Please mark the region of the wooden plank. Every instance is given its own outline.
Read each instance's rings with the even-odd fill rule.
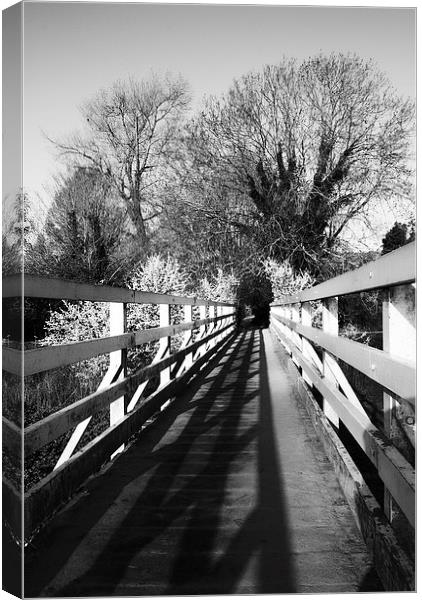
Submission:
[[[135,332],[90,340],[65,344],[54,346],[49,346],[25,351],[24,358],[24,376],[27,376],[86,360],[101,354],[108,354],[124,348],[130,348],[135,346]]]
[[[127,415],[120,421],[92,441],[58,469],[44,478],[25,494],[25,533],[26,537],[39,526],[64,502],[69,498],[88,477],[102,466],[117,447],[127,440],[140,429],[151,416],[159,411],[161,406],[170,398],[182,392],[189,381],[201,368],[228,340],[231,336],[229,331],[227,336],[220,343],[205,354],[187,371],[179,378],[171,381],[168,385],[154,393],[146,402]]]
[[[158,374],[164,369],[180,358],[192,353],[211,338],[229,329],[233,324],[229,324],[222,330],[218,330],[206,338],[202,339],[155,363],[141,369],[124,380],[116,382],[106,389],[102,389],[68,406],[25,428],[24,435],[25,456],[28,456],[40,448],[74,427],[96,412],[106,407],[117,398],[134,390],[143,382]]]
[[[24,277],[24,273],[16,273],[16,274],[8,276],[2,278],[2,296],[7,297],[22,298],[23,294]]]
[[[17,376],[22,377],[23,369],[23,363],[24,351],[15,349],[2,346],[2,369]]]
[[[211,306],[209,308],[209,314],[210,318],[215,318],[217,315],[217,307]],[[214,321],[211,325],[209,329],[208,333],[211,333],[216,330],[217,326],[218,326],[217,322]],[[215,345],[218,340],[216,338],[212,338],[208,345],[207,344],[207,349],[211,348],[214,344]]]
[[[383,349],[386,353],[393,354],[405,360],[415,361],[416,352],[415,291],[411,286],[399,286],[385,291],[383,301]],[[414,448],[415,430],[414,425],[408,424],[408,418],[414,419],[414,411],[406,404],[400,405],[396,398],[385,392],[383,393],[384,432],[393,442],[397,447],[408,451],[407,438],[412,442]],[[384,509],[387,519],[392,522],[400,516],[392,501],[390,492],[384,489]]]
[[[304,290],[296,295],[288,296],[276,301],[271,305],[276,306],[321,299],[381,288],[394,286],[414,282],[416,273],[416,243],[412,242],[402,247],[358,268],[326,281],[309,289]]]
[[[112,384],[108,389],[97,391],[90,395],[78,401],[55,412],[41,420],[25,428],[24,433],[25,458],[37,450],[48,443],[59,437],[67,431],[75,427],[93,414],[110,405],[110,403],[128,391],[129,387],[129,380],[124,380]]]
[[[192,366],[193,362],[193,357],[191,352],[184,357],[183,361],[178,361],[175,367],[175,377],[182,375],[184,371]],[[181,348],[181,351],[190,345],[192,341],[192,330],[188,330],[190,331],[185,332],[184,337]],[[184,307],[184,320],[189,323],[193,320],[193,316],[192,312],[193,310],[192,306],[186,305]],[[215,310],[219,310],[216,307]],[[221,324],[221,321],[218,323]]]
[[[127,325],[127,305],[124,303],[110,303],[110,330],[110,335],[121,335],[125,333]],[[123,349],[109,354],[109,367],[110,371],[118,372],[117,381],[125,380],[127,376],[127,350]],[[125,395],[123,394],[111,402],[109,408],[109,419],[110,427],[124,417],[125,411]],[[116,454],[124,450],[124,443],[115,452]]]
[[[366,375],[385,388],[413,405],[415,404],[415,384],[416,372],[415,365],[407,361],[402,360],[385,352],[346,338],[334,336],[326,333],[317,328],[304,326],[274,313],[274,318],[305,337]]]
[[[70,458],[91,421],[92,416],[88,416],[78,424],[72,433],[55,466],[54,469],[56,469]],[[108,388],[117,376],[118,374],[114,368],[109,367],[96,391],[99,392]]]
[[[170,306],[166,304],[160,304],[159,308],[160,328],[166,328],[170,327]],[[171,353],[171,336],[160,337],[159,348],[158,352],[162,355],[163,359]],[[160,386],[167,385],[170,380],[170,365],[160,371]]]
[[[207,331],[207,328],[206,323],[199,328],[198,337],[198,341],[205,340]],[[194,361],[206,352],[206,346],[205,343],[202,347],[202,345],[198,348],[197,353],[193,358]],[[202,305],[199,309],[200,317],[201,320],[205,322],[207,320],[206,317],[206,307]]]
[[[300,306],[299,304],[291,304],[288,308],[290,315],[290,319],[295,322],[299,322],[300,318],[299,310]],[[293,343],[303,352],[302,338],[292,328],[291,333],[291,338]],[[295,362],[293,355],[292,357],[293,362]],[[296,366],[300,366],[297,363]]]
[[[121,350],[130,348],[171,336],[183,331],[196,328],[200,325],[214,321],[212,319],[206,319],[175,325],[147,329],[128,333],[61,345],[44,347],[25,351],[24,355],[24,377],[37,373],[60,367],[91,358],[100,354],[106,354]],[[9,372],[20,375],[22,352],[18,350],[7,349],[6,362],[3,368]]]
[[[323,300],[322,305],[322,331],[337,338],[339,330],[338,321],[338,297]],[[322,356],[323,376],[333,384],[333,386],[338,387],[337,382],[332,372],[329,367],[329,360],[327,351],[323,349]],[[334,427],[339,428],[339,420],[338,416],[331,406],[329,402],[326,398],[323,398],[323,411]]]
[[[131,387],[130,394],[128,395],[130,398],[127,409],[127,412],[130,412],[135,409],[135,408],[142,398],[144,398],[143,394],[149,382],[149,379],[155,371],[149,370],[154,368],[156,364],[160,362],[163,358],[161,354],[161,350],[159,348],[157,352],[154,356],[151,363],[147,368],[149,369],[148,376],[144,379],[140,380],[140,384],[137,380]]]
[[[326,353],[325,357],[327,366],[330,371],[335,379],[337,383],[341,388],[344,394],[355,407],[360,411],[366,413],[361,403],[353,389],[347,379],[335,358],[328,353]],[[316,352],[313,350],[314,354]]]
[[[51,278],[45,278],[28,275],[24,275],[24,297],[50,298],[73,300],[81,300],[97,302],[118,302],[148,304],[181,304],[225,306],[235,306],[234,303],[217,302],[190,297],[185,297],[142,291],[136,291],[125,288],[101,285],[95,285]],[[21,297],[22,285],[22,275],[13,275],[3,278],[2,291],[4,297]]]
[[[16,458],[21,458],[22,453],[23,439],[23,433],[22,429],[16,425],[10,420],[3,416],[2,419],[2,442],[3,448],[6,448],[10,453],[11,457]]]
[[[415,526],[415,471],[395,447],[389,441],[384,434],[375,427],[366,415],[361,412],[331,383],[321,376],[311,363],[305,359],[303,355],[283,334],[279,333],[284,338],[283,342],[288,344],[300,365],[304,369],[314,385],[324,397],[327,397],[341,420],[377,469],[380,477],[403,512],[413,527]]]
[[[311,303],[302,303],[301,308],[300,321],[302,325],[307,326],[312,326],[312,307]],[[302,347],[302,351],[305,357],[310,358],[315,364],[315,356],[317,359],[317,364],[321,364],[321,372],[322,370],[322,364],[315,352],[313,348],[306,338],[301,337]],[[305,381],[309,386],[312,383],[308,379],[305,373],[303,373],[303,377]]]

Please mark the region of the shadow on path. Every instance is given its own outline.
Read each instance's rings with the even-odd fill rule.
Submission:
[[[101,520],[123,489],[134,479],[149,471],[152,463],[159,465],[164,455],[171,454],[176,448],[178,441],[155,450],[161,439],[165,436],[179,416],[195,407],[200,401],[193,399],[201,386],[203,377],[207,377],[225,356],[228,348],[234,343],[230,340],[217,354],[215,358],[203,369],[201,376],[190,384],[185,394],[170,405],[155,422],[139,434],[139,440],[122,455],[103,473],[96,476],[84,486],[89,492],[77,498],[75,504],[67,506],[63,512],[56,515],[43,533],[39,535],[25,552],[25,596],[39,597],[43,590],[64,567],[83,539]],[[139,464],[135,472],[129,468],[138,457]],[[150,458],[148,462],[141,462],[144,457]],[[212,427],[212,423],[208,423],[202,428]],[[100,493],[105,485],[107,493]],[[235,342],[241,345],[243,337]]]
[[[272,410],[265,348],[261,330],[252,329],[250,341],[257,339],[259,347],[259,402],[254,417],[258,434],[255,462],[258,473],[258,489],[249,491],[256,500],[256,504],[244,517],[242,525],[229,541],[224,553],[216,557],[213,546],[224,508],[224,489],[222,485],[208,524],[213,533],[204,540],[200,538],[200,528],[206,496],[199,497],[189,523],[186,527],[173,568],[169,586],[165,594],[200,593],[226,594],[234,593],[250,560],[255,556],[259,565],[254,580],[249,582],[252,592],[260,593],[295,592],[294,570],[292,565],[288,526],[280,476],[280,469],[274,435]],[[221,441],[225,437],[223,428],[228,427],[232,433],[238,428],[242,407],[241,400],[249,367],[253,361],[249,361],[238,372],[238,385],[229,405],[233,410],[230,417],[224,423],[220,431]],[[218,459],[220,439],[217,439],[209,464]],[[225,475],[229,474],[232,462],[228,459],[225,463]],[[207,551],[205,555],[197,553],[205,547]]]
[[[251,592],[294,592],[295,588],[277,453],[275,446],[265,350],[261,331],[252,328],[242,332],[212,366],[204,370],[197,384],[167,410],[141,439],[104,474],[95,481],[89,497],[73,507],[64,524],[67,528],[73,522],[76,528],[67,542],[64,528],[53,528],[44,541],[52,550],[46,552],[47,573],[41,574],[37,565],[45,551],[33,561],[27,595],[80,596],[126,594],[232,593],[241,584],[249,585]],[[119,521],[117,528],[106,536],[103,547],[89,567],[78,562],[78,544],[93,529],[122,490],[141,476],[142,483],[134,501]],[[248,504],[234,507],[236,518],[232,523],[233,504],[227,503],[228,486],[232,494],[248,497]],[[251,559],[255,561],[251,580],[249,565]],[[199,388],[206,379],[206,388]]]
[[[56,517],[27,564],[27,596],[117,596],[254,593],[293,593],[301,590],[293,545],[292,526],[289,522],[281,459],[281,448],[286,446],[285,437],[280,437],[280,423],[275,423],[274,410],[286,405],[274,404],[289,399],[279,397],[279,384],[269,377],[267,356],[264,337],[260,329],[251,327],[240,332],[202,372],[198,379],[140,436],[138,441],[103,474],[95,478],[86,486],[89,493]],[[274,358],[269,344],[268,356],[273,370]],[[363,587],[370,585],[369,579],[362,582]],[[281,417],[288,428],[287,418]]]

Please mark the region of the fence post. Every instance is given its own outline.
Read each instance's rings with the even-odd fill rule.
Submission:
[[[289,308],[284,305],[275,307],[275,313],[284,318],[289,318],[290,315],[288,309]],[[285,336],[289,341],[290,337],[290,329],[283,323],[277,321],[276,324],[281,334]],[[288,344],[282,341],[283,346],[290,356],[292,356],[291,350]]]
[[[225,327],[231,323],[233,319],[231,319],[233,318],[228,316],[231,311],[231,307],[226,306],[222,306],[221,309],[221,314],[225,316],[221,323],[221,328]],[[226,331],[221,334],[220,338],[221,340],[228,335],[228,331]]]
[[[217,307],[214,305],[210,305],[209,308],[209,318],[215,318],[217,315]],[[213,332],[217,329],[218,325],[219,324],[215,322],[211,322],[210,325],[208,334]],[[214,347],[216,345],[218,336],[215,337],[209,341],[208,346],[210,348]]]
[[[170,304],[160,304],[159,309],[160,327],[166,327],[170,325]],[[159,354],[161,358],[164,358],[170,354],[171,350],[171,336],[165,337],[159,339]],[[160,373],[160,386],[166,385],[170,380],[170,366],[163,369]]]
[[[301,320],[301,325],[311,327],[312,325],[312,308],[310,302],[303,302],[301,305],[300,321]],[[311,354],[308,348],[312,347],[308,340],[306,340],[303,336],[301,337],[302,343],[302,352],[305,358],[311,360]],[[306,374],[306,372],[302,370],[302,376],[306,383],[310,386],[312,386],[312,382]]]
[[[224,311],[224,307],[223,307],[219,305],[215,307],[215,315],[216,317],[220,317],[224,316],[225,312]],[[216,328],[219,330],[223,329],[226,321],[226,319],[220,319],[216,324]],[[220,342],[224,335],[223,333],[219,333],[215,338],[215,342],[216,344]]]
[[[185,322],[193,322],[193,305],[184,305],[184,318]],[[186,356],[184,360],[184,368],[187,370],[192,366],[193,362],[193,354],[189,352]],[[190,331],[185,332],[185,338],[183,343],[183,347],[187,346],[191,342],[192,338],[192,330],[188,330]]]
[[[415,288],[410,285],[403,285],[385,290],[383,302],[383,350],[390,354],[406,360],[415,361],[416,351],[415,304]],[[383,395],[384,433],[391,438],[400,451],[406,456],[409,443],[414,447],[415,441],[415,414],[411,406],[405,402],[400,403],[385,391]],[[387,517],[391,522],[398,513],[394,510],[392,498],[389,492],[386,488],[384,494],[384,510]]]
[[[299,305],[296,303],[290,305],[290,319],[295,323],[299,323],[300,320]],[[292,343],[296,346],[302,351],[302,343],[300,335],[292,329],[290,331],[290,336]],[[292,352],[292,359],[294,363],[301,373],[302,370],[299,363],[295,358]]]
[[[201,339],[206,336],[207,326],[202,324],[199,328],[198,336],[197,340],[199,341]],[[207,308],[205,305],[200,305],[199,308],[199,319],[202,320],[206,318]],[[198,358],[204,354],[206,350],[206,345],[204,344],[200,345],[196,353],[195,358]]]
[[[118,335],[124,333],[126,329],[126,303],[118,303],[112,302],[110,305],[110,336]],[[109,368],[110,372],[118,373],[116,381],[123,379],[127,374],[127,349],[123,349],[110,353],[109,358]],[[125,397],[123,396],[110,403],[109,418],[110,425],[112,425],[124,417],[125,413]],[[111,458],[124,450],[124,443],[113,454]]]
[[[116,351],[109,354],[109,365],[106,373],[96,391],[107,388],[114,381],[124,378],[127,373],[127,352],[125,349],[120,351]],[[93,417],[89,416],[77,425],[55,465],[54,470],[58,468],[65,462],[69,460],[80,441]],[[126,326],[126,304],[109,302],[109,335],[118,335],[125,332]],[[110,404],[109,412],[110,414],[110,426],[124,416],[125,412],[125,397],[123,396]],[[124,444],[111,456],[113,456],[124,449]]]
[[[338,336],[339,329],[338,324],[338,297],[332,297],[322,301],[322,330],[329,334]],[[323,402],[323,409],[324,413],[334,426],[338,428],[339,426],[339,419],[336,413],[324,397]],[[327,359],[327,353],[324,349],[322,354],[323,376],[328,380],[332,382],[337,386],[336,380],[329,367],[329,362]]]
[[[184,358],[174,364],[171,368],[171,378],[177,378],[185,372],[190,369],[193,363],[193,356],[192,352],[190,352],[184,356]],[[186,349],[192,341],[192,334],[193,330],[189,329],[184,332],[183,339],[179,350]],[[184,323],[191,323],[193,320],[193,309],[192,305],[184,305]]]

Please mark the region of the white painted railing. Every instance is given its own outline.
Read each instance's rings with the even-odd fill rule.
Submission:
[[[415,367],[416,345],[415,314],[415,244],[411,243],[355,270],[332,279],[297,294],[279,299],[271,305],[271,325],[286,348],[308,384],[315,387],[323,397],[323,410],[333,425],[338,427],[340,419],[375,466],[386,490],[384,508],[387,518],[393,519],[392,497],[414,528],[415,522],[415,470],[390,440],[392,416],[398,420],[408,440],[414,444],[415,403]],[[383,289],[383,351],[339,336],[338,325],[338,296],[375,289]],[[366,375],[382,387],[384,392],[384,430],[380,431],[371,421],[336,360],[341,360]],[[322,301],[322,328],[312,327],[312,301]]]
[[[110,302],[109,320],[109,336],[92,340],[22,351],[3,347],[3,370],[24,377],[109,353],[109,367],[97,390],[88,396],[62,408],[41,420],[26,427],[22,430],[3,417],[3,444],[18,463],[23,444],[25,459],[71,429],[72,433],[53,471],[32,487],[24,496],[24,523],[26,539],[65,501],[73,494],[83,481],[123,448],[128,439],[143,427],[146,421],[165,407],[169,402],[224,344],[235,329],[235,308],[233,304],[104,286],[100,286],[26,276],[23,281],[25,297]],[[160,327],[130,332],[126,331],[127,303],[159,305]],[[127,374],[127,350],[152,341],[159,341],[158,351],[151,364],[130,375]],[[110,424],[107,429],[75,453],[76,449],[94,414],[109,406]],[[22,276],[14,276],[3,279],[3,297],[18,297],[22,289]],[[184,322],[172,326],[170,318],[170,305],[184,305]],[[8,506],[19,503],[19,493],[8,481],[6,492]],[[160,384],[157,390],[146,398],[143,394],[150,378],[160,376]],[[178,351],[170,353],[171,337],[184,332],[182,344]],[[200,318],[193,321],[192,310],[195,305],[199,307]],[[19,509],[11,511],[15,522],[19,517]],[[19,523],[11,523],[12,528],[19,530]],[[193,342],[193,331],[200,329]]]

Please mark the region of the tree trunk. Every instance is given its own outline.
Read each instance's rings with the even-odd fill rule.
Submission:
[[[149,245],[149,240],[147,234],[145,223],[142,213],[141,206],[141,201],[140,196],[136,189],[132,189],[131,199],[128,202],[126,199],[129,215],[135,228],[141,245],[144,250],[147,250]]]

